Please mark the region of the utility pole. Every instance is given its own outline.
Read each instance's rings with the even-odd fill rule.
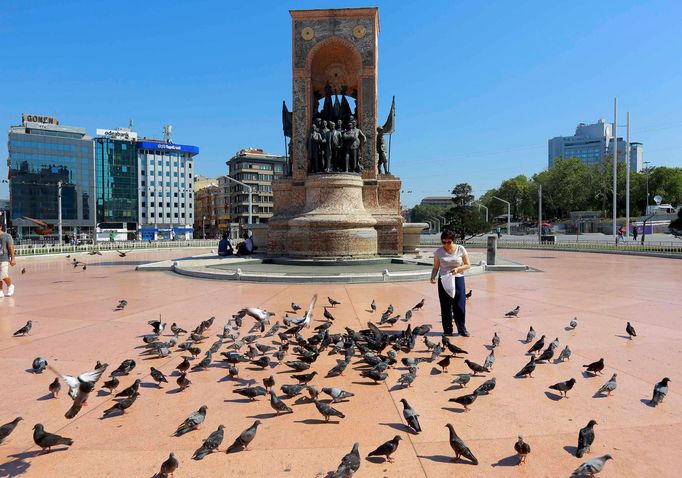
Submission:
[[[511,235],[511,215],[510,211],[511,209],[510,205],[511,206],[510,202],[495,196],[493,196],[493,198],[498,200],[507,204],[507,210],[508,208],[507,217],[507,234]]]
[[[542,186],[540,183],[538,191],[538,236],[539,242],[542,242]]]
[[[631,170],[630,161],[630,113],[628,110],[627,115],[626,130],[627,128],[626,139],[626,203],[625,234],[627,238],[627,236],[630,229],[630,174]]]
[[[248,219],[248,224],[251,225],[252,223],[252,213],[253,207],[252,192],[253,188],[249,185],[235,179],[229,176],[225,176],[226,179],[239,185],[247,189],[248,195],[249,208]]]
[[[645,215],[649,214],[648,213],[649,199],[649,172],[650,172],[648,164],[650,164],[649,160],[642,163],[645,165],[646,177],[646,198]]]
[[[61,245],[63,236],[62,213],[62,182],[60,179],[57,184],[58,188],[58,244]]]
[[[613,136],[613,202],[613,208],[612,219],[613,221],[612,232],[614,239],[617,237],[617,223],[616,225],[617,217],[617,163],[618,159],[617,146],[618,141],[617,132],[617,114],[618,110],[617,97],[614,97],[614,116],[612,136]]]

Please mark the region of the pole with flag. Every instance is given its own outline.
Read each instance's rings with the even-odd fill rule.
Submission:
[[[383,134],[388,134],[389,136],[388,161],[388,171],[391,171],[390,165],[391,149],[391,141],[392,135],[395,130],[395,96],[393,96],[392,101],[391,108],[387,119],[383,127]]]

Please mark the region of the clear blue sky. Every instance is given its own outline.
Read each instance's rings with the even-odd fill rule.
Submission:
[[[0,16],[0,125],[19,125],[22,112],[57,116],[64,125],[85,126],[92,135],[95,129],[125,126],[131,117],[139,134],[160,137],[163,123],[174,124],[174,142],[199,145],[197,172],[210,176],[225,174],[225,160],[242,147],[262,147],[268,152],[283,153],[280,112],[282,98],[291,104],[291,25],[288,9],[379,6],[381,29],[379,41],[379,107],[381,122],[388,111],[392,94],[397,98],[397,130],[392,141],[392,170],[403,179],[403,204],[411,206],[427,195],[446,195],[455,183],[470,182],[478,196],[507,177],[538,172],[547,166],[547,138],[572,134],[577,123],[612,117],[612,98],[618,95],[624,124],[626,110],[632,111],[633,140],[644,142],[645,158],[655,165],[682,166],[682,36],[681,32],[682,2],[594,1],[553,2],[467,1],[292,2],[180,1],[63,1],[33,0],[29,2],[4,2]],[[0,176],[6,178],[6,140],[0,147]],[[1,185],[0,197],[7,197],[6,184]]]

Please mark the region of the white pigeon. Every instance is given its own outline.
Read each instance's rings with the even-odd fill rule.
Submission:
[[[578,476],[587,474],[592,477],[597,473],[601,472],[606,462],[613,457],[609,454],[603,456],[590,459],[581,465],[574,471],[572,476]]]
[[[570,328],[575,329],[577,327],[578,323],[577,318],[575,318],[571,320],[569,324]]]
[[[313,314],[313,309],[318,297],[316,293],[312,298],[304,315],[300,318],[289,318],[289,323],[299,327],[309,327]]]
[[[93,384],[97,382],[108,366],[108,364],[102,364],[102,366],[91,371],[85,372],[75,377],[68,375],[62,374],[48,364],[48,366],[52,371],[61,376],[69,388],[69,395],[73,400],[78,396],[80,384],[86,382],[93,383]]]

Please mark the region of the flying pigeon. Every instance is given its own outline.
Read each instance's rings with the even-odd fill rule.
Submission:
[[[576,381],[573,377],[567,381],[557,383],[549,386],[549,388],[560,392],[560,395],[567,398],[567,392],[572,389]]]
[[[178,437],[191,431],[197,429],[205,419],[207,411],[207,405],[202,405],[199,409],[191,414],[177,429],[174,434],[174,436]]]
[[[450,436],[449,441],[452,448],[455,453],[457,460],[461,456],[471,461],[473,465],[478,465],[478,461],[469,448],[465,444],[461,438],[457,435],[452,425],[448,423],[446,426],[449,430]]]
[[[387,461],[392,464],[394,461],[391,457],[392,454],[396,452],[401,438],[398,434],[390,440],[384,443],[377,448],[373,451],[368,454],[368,457],[379,456],[385,456]]]
[[[603,456],[590,459],[581,465],[573,472],[572,476],[589,475],[592,477],[597,473],[601,472],[606,462],[612,458],[611,454],[607,454]]]
[[[613,391],[617,388],[617,373],[614,373],[610,379],[597,391],[597,394],[600,394],[607,393],[607,396],[610,396]]]
[[[517,317],[519,313],[520,309],[520,306],[516,306],[516,308],[510,311],[505,314],[505,317]]]
[[[650,405],[655,407],[663,401],[666,396],[668,392],[668,384],[670,381],[670,379],[666,377],[654,386],[653,395],[650,401]]]
[[[12,433],[20,421],[24,419],[21,417],[16,417],[15,419],[7,423],[0,426],[0,444]]]
[[[248,451],[248,445],[252,442],[255,437],[257,430],[258,426],[261,424],[260,420],[256,420],[250,427],[245,430],[237,437],[232,445],[226,449],[226,453],[231,453],[236,452],[241,450]]]
[[[585,453],[590,451],[590,447],[594,441],[595,437],[593,426],[598,423],[594,420],[590,420],[586,426],[579,431],[578,441],[578,445],[576,453],[576,457],[581,458]]]
[[[412,430],[417,434],[421,432],[422,430],[418,420],[418,415],[414,409],[410,406],[406,399],[399,400],[403,403],[403,415],[407,423]]]
[[[529,445],[524,440],[521,436],[518,436],[518,439],[514,446],[515,450],[519,456],[519,460],[518,464],[520,465],[524,463],[528,454],[530,453],[531,449]]]
[[[224,427],[221,423],[221,425],[205,439],[200,448],[195,451],[191,459],[198,460],[202,460],[204,457],[218,449],[223,440],[224,436]]]
[[[60,445],[70,446],[74,443],[72,439],[46,432],[42,424],[38,423],[34,427],[33,437],[34,443],[44,450],[47,449],[47,452],[50,452],[52,447]]]
[[[359,468],[361,463],[359,453],[359,443],[355,442],[351,451],[351,452],[345,455],[342,459],[336,471],[332,473],[331,478],[351,478]]]

